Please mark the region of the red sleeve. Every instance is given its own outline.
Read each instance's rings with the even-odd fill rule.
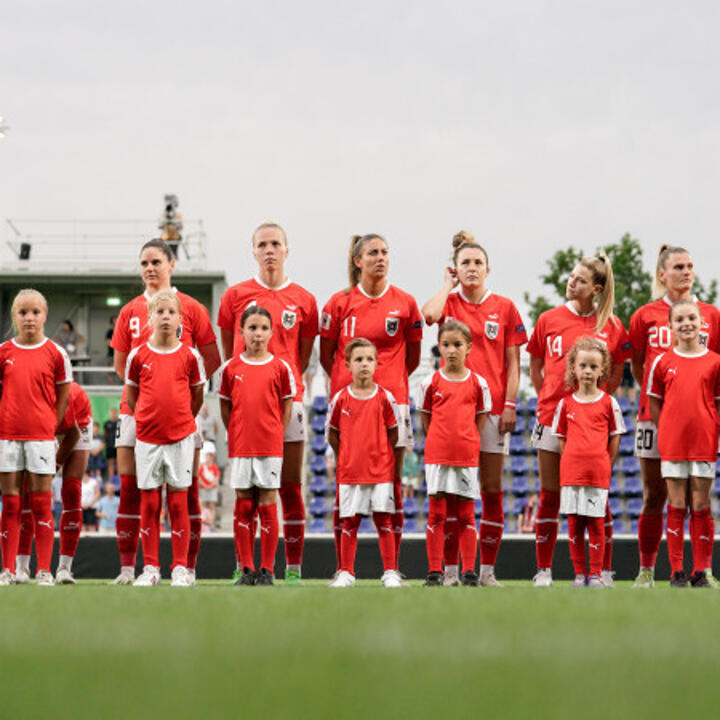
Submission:
[[[339,315],[339,304],[337,300],[337,296],[332,296],[323,309],[320,324],[320,333],[321,337],[329,339],[335,339],[339,336],[341,323]]]
[[[563,437],[566,437],[567,433],[567,411],[565,398],[558,403],[553,421],[552,430],[553,434]]]
[[[220,307],[218,313],[217,326],[226,330],[233,331],[234,329],[233,297],[234,293],[234,288],[231,287],[226,290],[221,299]]]
[[[423,320],[417,305],[415,299],[410,296],[408,300],[409,307],[408,320],[405,330],[405,336],[406,342],[419,342],[422,340],[423,332]]]
[[[305,316],[300,332],[300,336],[304,338],[315,338],[317,335],[319,330],[318,321],[318,311],[315,297],[310,294],[307,300],[304,316]]]
[[[512,301],[508,301],[506,316],[505,346],[508,347],[526,344],[528,339],[526,329],[518,310]]]
[[[193,305],[193,323],[194,339],[196,347],[201,347],[216,343],[216,336],[212,326],[207,308],[197,301]]]
[[[111,345],[114,350],[127,353],[131,350],[132,345],[129,326],[129,321],[128,317],[129,313],[129,304],[126,304],[121,310],[114,327]]]
[[[383,416],[383,421],[386,428],[390,429],[395,427],[399,424],[392,404],[386,393],[383,391],[381,399],[381,404]]]
[[[712,318],[710,320],[711,331],[710,334],[709,349],[720,354],[720,312],[713,308]]]
[[[647,335],[642,316],[642,308],[631,315],[629,330],[629,339],[632,351],[642,354],[644,356],[646,351]]]
[[[546,354],[545,338],[546,334],[546,328],[545,313],[540,315],[527,344],[527,350],[529,354],[539,358],[544,359]]]
[[[614,341],[614,346],[611,352],[611,356],[614,363],[621,363],[631,357],[632,351],[631,345],[628,334],[621,322],[615,315],[613,319],[617,322],[616,326],[613,322]],[[612,323],[612,318],[610,322]]]

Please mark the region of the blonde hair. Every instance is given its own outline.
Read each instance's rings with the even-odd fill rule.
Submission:
[[[180,314],[181,310],[181,304],[177,294],[170,289],[163,289],[154,294],[148,304],[148,314],[149,316],[156,311],[157,307],[162,300],[169,300],[175,303]]]
[[[387,241],[380,235],[372,233],[363,235],[355,235],[351,237],[348,260],[348,274],[349,284],[347,292],[357,285],[360,279],[361,271],[355,264],[355,259],[360,257],[365,244],[375,239],[379,239],[388,247]]]
[[[43,294],[32,288],[24,288],[19,291],[14,298],[10,308],[11,321],[13,332],[18,333],[18,328],[15,321],[15,316],[19,305],[23,298],[33,296],[39,299],[44,307],[46,318],[48,314],[48,306],[47,301]]]
[[[590,271],[593,285],[600,285],[602,289],[599,294],[596,309],[596,331],[601,331],[609,319],[617,326],[618,320],[613,316],[614,300],[614,276],[610,260],[606,254],[602,254],[597,257],[582,258],[578,264]]]
[[[441,325],[438,331],[438,343],[440,342],[443,335],[448,332],[456,331],[461,333],[468,345],[472,345],[472,336],[471,331],[468,325],[460,321],[453,319],[451,319],[446,321],[443,325]]]
[[[252,235],[251,241],[254,247],[255,238],[258,232],[265,229],[276,229],[280,231],[283,237],[283,240],[286,247],[288,245],[286,233],[282,226],[277,223],[273,221],[269,221],[262,224],[255,228]]]
[[[661,245],[659,249],[655,272],[652,287],[652,296],[653,300],[659,299],[665,295],[666,291],[666,287],[660,279],[660,272],[665,269],[669,257],[673,254],[689,254],[688,250],[679,246],[673,246],[667,243]]]
[[[597,339],[587,336],[577,339],[567,356],[565,376],[564,378],[566,389],[573,390],[579,386],[575,374],[575,366],[579,352],[583,351],[588,352],[597,352],[601,355],[602,361],[602,369],[600,377],[598,379],[598,384],[609,380],[611,369],[611,357],[606,345]]]
[[[360,337],[352,340],[345,346],[345,356],[346,364],[349,364],[353,351],[358,348],[372,348],[375,352],[375,356],[377,360],[377,348],[372,342],[365,338]]]
[[[487,252],[482,246],[475,242],[473,234],[465,230],[461,230],[454,235],[452,239],[452,250],[453,250],[451,258],[454,265],[457,265],[457,260],[461,250],[468,248],[474,249],[478,249],[483,253],[487,267],[489,268],[489,261]]]

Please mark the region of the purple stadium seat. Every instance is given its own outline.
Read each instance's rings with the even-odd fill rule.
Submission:
[[[312,409],[314,413],[323,414],[327,413],[328,407],[328,397],[318,396],[313,399],[312,405]]]

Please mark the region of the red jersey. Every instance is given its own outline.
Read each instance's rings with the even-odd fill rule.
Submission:
[[[220,477],[220,470],[216,464],[200,464],[198,471],[198,488],[204,490],[218,489]]]
[[[147,342],[133,349],[128,356],[125,374],[125,383],[138,388],[135,415],[138,440],[157,445],[173,444],[196,432],[196,422],[192,412],[192,400],[191,387],[204,384],[206,380],[203,360],[196,350],[181,343],[171,350],[163,351],[154,348]]]
[[[153,333],[149,323],[148,304],[151,297],[146,291],[129,302],[122,308],[116,322],[111,343],[112,349],[128,354],[134,348],[148,341]],[[179,340],[189,347],[201,347],[216,343],[216,336],[211,324],[208,311],[203,305],[190,296],[174,289],[181,305],[181,322]],[[132,414],[125,399],[125,392],[123,391],[120,414]]]
[[[92,411],[90,402],[86,393],[77,383],[73,381],[70,386],[70,395],[68,407],[64,417],[56,432],[57,435],[62,435],[75,425],[79,428],[86,427],[92,423]]]
[[[544,360],[544,382],[538,398],[537,420],[544,426],[551,426],[557,404],[567,393],[564,380],[566,365],[566,356],[580,337],[589,336],[604,343],[610,353],[613,365],[624,362],[630,355],[630,343],[627,333],[618,318],[613,315],[599,333],[595,330],[596,320],[594,312],[585,316],[578,314],[570,301],[563,305],[545,312],[540,315],[527,346],[528,353]]]
[[[468,370],[466,377],[462,380],[452,380],[446,377],[441,369],[422,380],[418,396],[419,411],[432,414],[425,445],[425,463],[463,467],[478,467],[480,444],[480,438],[477,427],[477,414],[488,413],[492,410],[492,401],[488,384],[484,378]]]
[[[609,489],[612,469],[608,445],[612,436],[625,434],[626,430],[620,407],[614,398],[604,392],[594,400],[581,400],[573,393],[560,400],[555,412],[552,428],[555,435],[565,438],[566,444],[561,458],[560,471],[561,486],[571,485]]]
[[[251,361],[240,355],[225,362],[221,368],[221,384],[218,397],[230,401],[232,407],[228,429],[228,456],[233,457],[282,457],[284,437],[283,406],[286,399],[295,397],[297,392],[293,373],[289,363],[272,355],[264,361]]]
[[[656,301],[647,304],[638,309],[631,317],[629,334],[633,352],[643,356],[643,374],[638,409],[638,420],[645,421],[651,420],[647,395],[647,385],[650,368],[657,356],[669,350],[674,344],[669,326],[669,314],[672,304],[666,296]],[[720,312],[715,306],[701,302],[697,302],[702,318],[700,334],[700,343],[714,352],[720,352]]]
[[[492,414],[500,414],[504,407],[507,379],[507,370],[505,354],[506,348],[525,344],[527,340],[526,330],[517,308],[510,299],[494,294],[488,290],[479,302],[471,302],[464,297],[461,288],[449,295],[439,321],[440,325],[451,318],[467,324],[472,334],[472,346],[466,362],[468,369],[481,374],[488,384],[492,400]]]
[[[685,355],[675,348],[656,357],[649,371],[647,393],[663,400],[658,429],[658,448],[662,461],[679,461],[716,462],[718,455],[718,441],[720,426],[715,400],[720,398],[720,356],[706,349],[699,355]]]
[[[378,348],[378,363],[374,378],[380,385],[390,391],[399,404],[408,404],[408,377],[406,365],[406,343],[421,342],[423,321],[414,298],[405,292],[389,284],[379,297],[369,297],[358,284],[348,292],[341,291],[333,295],[323,309],[320,331],[321,337],[337,341],[331,376],[331,396],[352,382],[352,376],[345,363],[345,347],[353,338],[362,337],[368,339]]]
[[[388,436],[388,430],[398,425],[394,408],[395,401],[391,393],[376,384],[375,392],[369,397],[358,397],[354,395],[350,386],[343,388],[332,399],[328,410],[329,426],[339,432],[339,455],[336,468],[336,482],[343,484],[375,484],[393,482],[395,462],[394,449],[391,445]]]
[[[11,339],[0,345],[0,439],[20,441],[46,441],[54,439],[57,422],[56,397],[56,385],[72,382],[71,363],[65,350],[46,337],[38,345],[24,346]]]

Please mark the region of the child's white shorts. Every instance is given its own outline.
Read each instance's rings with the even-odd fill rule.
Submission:
[[[133,415],[122,414],[119,416],[116,434],[116,447],[135,447],[136,439],[136,422]]]
[[[92,448],[92,443],[93,439],[92,434],[92,423],[79,428],[80,432],[79,438],[73,448],[73,451],[90,451]],[[58,447],[64,438],[64,434],[57,436]]]
[[[686,479],[690,477],[694,477],[706,479],[712,479],[715,477],[716,469],[715,463],[710,462],[688,461],[661,461],[661,473],[663,478],[682,479]]]
[[[425,475],[428,495],[435,495],[439,493],[449,493],[476,500],[480,495],[478,472],[478,467],[461,467],[431,464],[425,464]]]
[[[147,490],[159,488],[165,483],[173,487],[181,489],[190,487],[192,482],[192,474],[195,440],[193,433],[182,440],[168,445],[157,445],[136,440],[135,451],[137,483],[140,490]]]
[[[0,439],[0,472],[16,472],[24,470],[37,474],[55,475],[55,465],[56,459],[55,440],[43,441],[18,441],[6,439]]]
[[[356,515],[368,516],[374,512],[389,513],[395,513],[394,483],[390,482],[374,484],[339,484],[339,512],[341,518],[350,517]]]
[[[656,425],[651,421],[646,420],[637,422],[635,437],[635,453],[638,458],[659,460],[660,456],[658,446],[658,433]]]
[[[560,509],[560,514],[573,514],[591,517],[605,517],[608,496],[608,490],[603,488],[580,486],[561,486]]]
[[[306,417],[304,407],[302,402],[293,401],[290,419],[284,435],[284,442],[305,442],[307,433],[306,430]]]
[[[541,424],[536,420],[531,437],[531,444],[534,449],[560,454],[559,438],[552,433],[552,428]]]
[[[510,432],[500,433],[499,428],[500,415],[488,415],[487,419],[484,424],[480,440],[481,448],[481,452],[509,455]]]
[[[281,483],[282,457],[232,457],[228,459],[229,484],[234,489],[247,490],[255,487],[268,490],[280,488]]]

